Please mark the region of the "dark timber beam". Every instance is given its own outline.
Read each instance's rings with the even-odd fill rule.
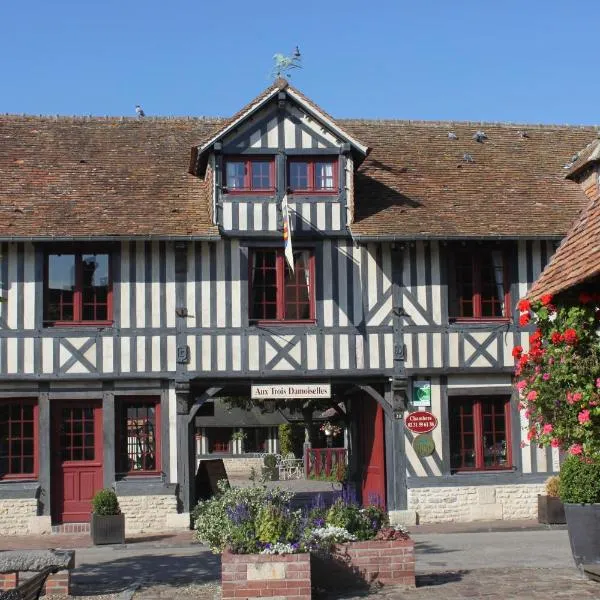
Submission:
[[[220,392],[223,388],[223,386],[217,386],[206,389],[206,391],[194,400],[194,403],[189,410],[188,421],[192,424],[197,413],[199,409],[205,401],[211,398]],[[179,414],[179,407],[178,412]]]

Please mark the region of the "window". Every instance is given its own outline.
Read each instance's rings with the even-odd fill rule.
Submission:
[[[20,400],[0,400],[0,479],[19,478],[35,478],[37,474],[37,442],[38,436],[37,405],[35,401],[26,399]]]
[[[250,159],[240,158],[225,160],[225,188],[228,193],[243,192],[259,192],[274,191],[274,160],[270,158],[254,158]]]
[[[160,454],[160,404],[158,399],[122,398],[117,404],[118,421],[117,426],[118,447],[117,458],[117,472],[123,474],[156,474],[161,471]]]
[[[48,325],[99,324],[111,323],[112,318],[112,289],[109,254],[92,252],[73,252],[69,253],[51,253],[46,256],[44,323]]]
[[[283,250],[273,249],[262,249],[253,251],[251,257],[250,280],[250,319],[258,321],[314,321],[315,317],[314,300],[314,258],[309,250],[294,251],[294,273],[290,269],[284,256]]]
[[[454,398],[449,399],[451,462],[451,471],[474,470],[494,470],[511,468],[510,429],[510,401],[507,397],[492,397]]]
[[[288,169],[288,187],[292,192],[301,193],[336,193],[338,185],[337,180],[338,162],[334,159],[324,159],[306,158],[298,159],[294,158],[289,160]]]
[[[450,259],[450,288],[453,292],[450,298],[450,317],[454,318],[475,319],[485,319],[506,318],[510,316],[510,303],[507,252],[500,246],[469,245],[464,247],[460,247],[453,252]]]
[[[234,429],[230,427],[217,427],[213,428],[207,428],[206,430],[208,446],[208,451],[210,454],[219,453],[231,453],[232,449],[232,438]]]

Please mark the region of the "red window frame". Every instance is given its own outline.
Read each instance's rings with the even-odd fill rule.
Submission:
[[[21,441],[21,454],[19,455],[22,467],[25,456],[23,453],[23,443],[24,439],[31,439],[33,443],[33,471],[16,473],[0,471],[0,480],[12,480],[37,479],[39,471],[39,458],[38,454],[39,440],[38,403],[36,399],[21,398],[17,399],[0,399],[0,406],[13,405],[19,405],[21,408],[21,418],[13,421],[9,414],[7,421],[0,421],[0,435],[2,435],[3,428],[7,426],[7,437],[0,438],[0,445],[6,444],[6,448],[8,463],[8,470],[12,468],[11,462],[14,457],[12,454],[13,442]],[[13,436],[12,432],[15,421],[21,423],[21,434],[23,431],[23,424],[30,421],[28,420],[24,421],[22,417],[22,410],[24,406],[29,406],[33,408],[32,415],[33,428],[32,429],[33,437],[27,438]],[[2,454],[2,449],[0,446],[0,454]]]
[[[44,317],[43,324],[47,327],[58,326],[62,327],[81,326],[107,326],[113,324],[113,282],[112,275],[113,269],[111,252],[105,249],[91,248],[93,249],[77,248],[75,249],[65,249],[61,251],[47,251],[45,255],[44,274]],[[49,299],[49,257],[53,255],[75,255],[75,288],[73,294],[73,320],[56,320],[48,319]],[[89,254],[103,254],[108,256],[108,286],[106,308],[108,318],[104,320],[83,320],[83,263],[82,256]],[[105,304],[93,301],[94,307]]]
[[[299,324],[314,323],[316,319],[315,294],[315,257],[312,249],[302,248],[295,249],[295,252],[300,251],[305,251],[309,252],[309,259],[308,263],[309,273],[308,291],[309,307],[309,319],[286,319],[286,287],[285,283],[286,261],[283,249],[275,248],[256,248],[251,250],[249,265],[249,276],[248,280],[249,284],[248,292],[249,296],[249,307],[251,312],[253,307],[253,265],[252,254],[259,252],[272,252],[275,254],[276,284],[276,318],[272,319],[259,318],[255,317],[250,313],[249,318],[250,322],[259,324],[263,323],[270,324],[276,323],[289,324]]]
[[[328,195],[337,194],[339,190],[339,179],[338,174],[339,162],[339,158],[330,158],[322,156],[313,156],[307,157],[303,156],[301,157],[292,157],[288,158],[287,169],[287,180],[288,184],[287,188],[290,193],[300,194],[323,195]],[[331,188],[316,188],[316,174],[315,165],[318,163],[327,163],[333,166],[332,172],[333,178],[333,183]],[[292,186],[291,175],[291,164],[306,163],[308,168],[308,187],[296,189]]]
[[[246,156],[227,156],[223,162],[223,183],[222,188],[225,193],[230,194],[251,194],[273,192],[275,191],[275,160],[274,156],[258,156],[254,155],[250,157]],[[255,188],[252,184],[252,162],[265,162],[269,163],[269,177],[271,185],[267,188]],[[230,163],[243,163],[245,171],[244,174],[244,188],[229,188],[227,184],[227,165]]]
[[[158,475],[162,473],[161,460],[161,406],[159,397],[123,396],[116,398],[116,436],[117,440],[116,463],[116,471],[119,476],[139,476]],[[127,418],[127,408],[132,405],[143,407],[149,407],[153,406],[155,410],[154,417],[155,421],[153,434],[154,438],[154,469],[130,469],[130,465],[129,442]]]
[[[511,399],[503,396],[485,396],[469,397],[462,397],[450,398],[449,403],[451,403],[449,419],[451,442],[451,472],[474,471],[489,471],[512,470],[511,417]],[[486,451],[484,444],[484,439],[491,434],[493,442],[491,448],[497,447],[496,437],[495,418],[500,415],[504,417],[504,435],[506,444],[504,464],[493,463],[489,465],[485,465]],[[488,415],[484,415],[483,408],[486,402],[491,402],[494,409],[502,402],[502,408]],[[484,416],[491,416],[492,430],[484,431]],[[467,452],[474,453],[474,466],[466,465],[465,456]],[[459,450],[461,457],[460,464],[452,464],[455,447]],[[472,432],[467,431],[465,423],[467,419],[472,419]],[[469,405],[473,414],[464,414],[462,409],[464,405]],[[468,436],[473,436],[473,448],[465,441]],[[453,415],[452,411],[458,409],[457,416]],[[490,451],[493,457],[494,450]],[[498,455],[498,447],[495,451]],[[458,423],[455,421],[458,416]]]
[[[459,248],[454,255],[454,268],[456,280],[456,290],[455,288],[457,314],[449,316],[454,321],[508,321],[511,316],[511,305],[509,263],[506,249],[488,246],[472,246],[465,248]],[[494,297],[489,297],[482,295],[483,281],[482,277],[484,256],[491,256],[492,251],[499,251],[502,257],[504,310],[502,316],[483,316],[483,305],[491,302],[492,306],[499,301]],[[472,291],[472,295],[466,297],[460,294],[460,285],[458,280],[460,271],[464,267],[460,265],[461,258],[466,263],[470,263]],[[464,315],[464,307],[471,303],[473,315]]]

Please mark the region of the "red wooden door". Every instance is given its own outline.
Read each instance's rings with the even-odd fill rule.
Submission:
[[[361,407],[358,428],[358,433],[362,474],[362,504],[379,504],[385,507],[386,501],[385,458],[384,425],[384,415],[382,407],[374,400],[369,397],[362,397],[358,401]]]
[[[52,493],[51,498],[53,519],[55,523],[84,522],[90,521],[91,500],[95,492],[103,487],[102,407],[100,401],[71,402],[52,403],[53,435]]]

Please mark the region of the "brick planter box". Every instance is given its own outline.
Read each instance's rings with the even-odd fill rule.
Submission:
[[[266,600],[311,600],[311,565],[310,554],[304,553],[289,555],[268,555],[252,554],[246,555],[223,552],[222,557],[222,600],[251,600],[260,598]]]
[[[354,542],[338,545],[330,556],[312,555],[312,577],[314,587],[329,591],[333,591],[350,589],[359,590],[380,585],[400,585],[408,587],[415,587],[415,569],[414,544],[413,540],[379,541],[372,540],[363,542]]]

